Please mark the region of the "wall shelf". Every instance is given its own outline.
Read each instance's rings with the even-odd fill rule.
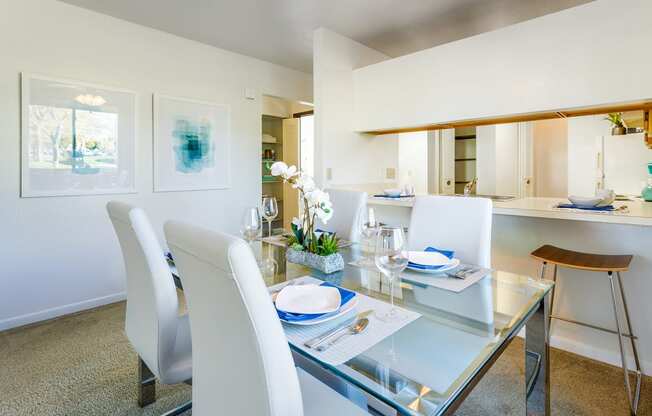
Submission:
[[[465,140],[476,139],[476,135],[464,135],[462,136],[457,136],[456,135],[455,140]]]
[[[475,161],[478,159],[474,158],[457,158],[456,157],[455,162],[468,161]]]

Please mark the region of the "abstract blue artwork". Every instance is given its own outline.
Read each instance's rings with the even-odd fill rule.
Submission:
[[[175,167],[178,172],[189,173],[197,173],[203,170],[214,166],[214,146],[211,135],[211,126],[209,122],[204,120],[198,123],[194,123],[188,120],[178,119],[175,124],[175,128],[172,134],[176,141],[174,146],[175,160]]]
[[[159,192],[223,189],[230,187],[230,116],[229,107],[225,105],[156,94],[154,98],[154,191]]]

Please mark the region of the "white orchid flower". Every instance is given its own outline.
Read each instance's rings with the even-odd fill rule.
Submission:
[[[273,163],[271,167],[271,174],[274,176],[282,176],[287,172],[288,168],[287,164],[281,161],[280,161]]]
[[[291,186],[296,189],[303,189],[304,193],[311,192],[315,189],[315,183],[312,177],[306,174],[300,173],[300,175],[295,181],[295,183]]]
[[[293,217],[292,221],[291,221],[293,225],[294,225],[299,229],[301,229],[303,225],[302,219],[301,221],[298,217]]]
[[[292,177],[297,175],[298,173],[296,166],[293,165],[288,167],[288,165],[281,161],[273,163],[270,170],[273,176],[279,176],[286,180],[290,179]]]

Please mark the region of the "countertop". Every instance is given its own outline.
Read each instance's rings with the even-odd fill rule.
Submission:
[[[559,198],[527,197],[500,202],[493,201],[493,211],[495,215],[505,215],[556,219],[582,221],[647,226],[652,226],[652,202],[646,202],[641,200],[625,201],[617,201],[612,204],[617,208],[626,205],[628,210],[612,212],[601,212],[555,208],[558,203],[568,203],[567,199]],[[415,198],[408,198],[394,199],[378,197],[369,197],[368,204],[373,205],[412,208]]]

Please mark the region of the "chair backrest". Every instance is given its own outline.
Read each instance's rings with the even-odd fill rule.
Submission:
[[[143,210],[121,202],[111,201],[106,206],[121,247],[127,275],[127,299],[125,329],[128,338],[138,354],[157,377],[164,383],[175,345],[177,329],[178,299],[173,278],[156,235],[146,215]]]
[[[193,413],[201,416],[216,415],[299,416],[303,414],[302,398],[296,371],[286,338],[251,249],[243,240],[226,234],[206,230],[177,222],[167,222],[164,228],[167,241],[183,279],[193,341],[192,345],[193,389]]]
[[[491,264],[492,203],[490,199],[473,197],[435,196],[418,196],[415,200],[411,215],[410,225],[408,231],[408,245],[410,250],[422,250],[429,246],[455,251],[455,256],[463,262],[489,268]]]
[[[326,189],[332,203],[334,211],[332,218],[325,225],[321,221],[317,221],[317,228],[323,230],[337,233],[339,237],[355,242],[360,241],[360,227],[365,215],[365,209],[367,205],[367,193],[358,191],[338,189]]]

